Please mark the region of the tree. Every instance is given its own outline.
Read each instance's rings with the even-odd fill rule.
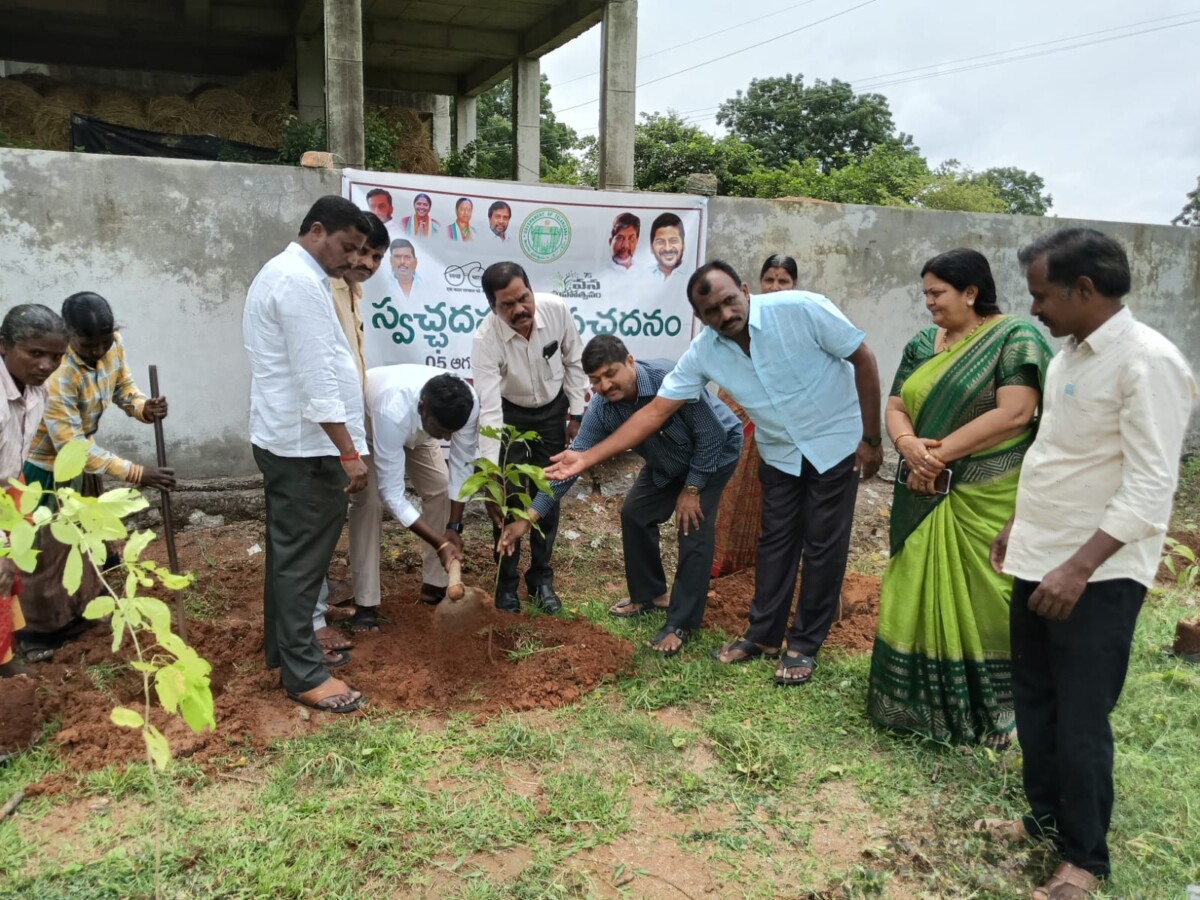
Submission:
[[[641,190],[664,192],[682,192],[688,175],[699,171],[717,176],[719,193],[729,193],[739,177],[751,173],[758,164],[757,154],[745,143],[732,135],[718,139],[697,127],[686,123],[674,111],[664,114],[656,113],[644,114],[636,127],[634,177],[636,187]]]
[[[1172,220],[1172,224],[1183,226],[1200,227],[1200,178],[1198,178],[1196,189],[1187,194],[1188,201],[1179,214]]]
[[[1045,191],[1045,182],[1038,174],[1013,167],[995,167],[983,171],[978,177],[982,180],[988,182],[1004,202],[1005,206],[1004,212],[1015,214],[1045,216],[1053,205],[1053,197]]]
[[[748,89],[720,105],[717,121],[758,151],[766,168],[784,168],[788,162],[814,158],[824,173],[861,160],[876,146],[890,144],[903,148],[912,147],[911,137],[896,132],[887,99],[883,95],[871,93],[856,95],[849,83],[835,79],[827,83],[819,79],[810,87],[805,86],[802,74],[752,80]]]
[[[513,132],[512,82],[507,80],[479,96],[477,106],[477,140],[452,155],[444,162],[444,171],[450,175],[505,180],[511,180],[513,176],[512,138]],[[577,157],[572,153],[579,145],[578,135],[573,128],[557,120],[549,98],[550,84],[544,73],[541,78],[540,175],[542,179],[566,183],[576,183],[570,180],[578,163]]]

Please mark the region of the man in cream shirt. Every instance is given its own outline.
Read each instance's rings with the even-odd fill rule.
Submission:
[[[582,418],[587,380],[581,365],[582,343],[569,310],[560,298],[547,294],[534,295],[524,269],[515,262],[500,262],[487,267],[480,282],[493,313],[482,321],[473,338],[472,361],[474,384],[480,399],[480,427],[512,425],[523,431],[536,431],[540,437],[528,447],[514,444],[507,449],[506,462],[544,466],[574,438]],[[531,562],[525,578],[530,601],[550,613],[561,609],[561,601],[554,592],[551,559],[558,523],[558,505],[541,522],[541,531],[530,536]],[[520,612],[518,565],[521,549],[518,541],[511,556],[502,556],[495,603],[498,610]],[[501,461],[501,442],[482,436],[481,454],[494,462]],[[498,507],[488,505],[497,541],[504,523]],[[529,483],[519,490],[532,496],[536,492]]]
[[[1132,288],[1128,259],[1118,242],[1094,229],[1070,228],[1049,233],[1019,253],[1033,301],[1030,312],[1066,343],[1048,367],[1039,433],[1022,466],[1015,516],[992,546],[992,566],[1014,577],[1011,610],[1013,686],[1018,735],[1022,746],[1024,789],[1031,813],[1021,821],[999,825],[1010,835],[1054,840],[1063,858],[1052,878],[1033,895],[1058,900],[1088,897],[1111,871],[1106,837],[1113,804],[1113,741],[1108,718],[1122,691],[1138,612],[1155,576],[1170,516],[1184,434],[1196,397],[1196,382],[1179,350],[1158,332],[1137,321],[1121,300]]]

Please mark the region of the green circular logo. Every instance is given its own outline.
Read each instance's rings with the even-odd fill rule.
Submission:
[[[522,223],[520,230],[520,244],[523,251],[530,260],[540,263],[550,263],[562,257],[570,246],[571,236],[571,226],[566,217],[554,208],[541,208],[529,214]]]

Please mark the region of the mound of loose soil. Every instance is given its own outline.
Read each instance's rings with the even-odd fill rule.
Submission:
[[[41,716],[38,706],[35,690],[37,682],[29,676],[0,677],[0,758],[24,749],[36,741],[41,731]]]
[[[350,664],[333,672],[368,698],[367,710],[465,711],[484,717],[506,710],[552,708],[571,702],[629,665],[634,647],[583,620],[498,613],[488,602],[465,615],[448,616],[418,602],[419,568],[412,574],[412,561],[397,555],[385,559],[381,632],[355,636]],[[177,758],[235,757],[263,749],[274,740],[312,732],[334,718],[290,702],[280,687],[278,671],[265,669],[262,639],[262,553],[247,553],[260,538],[255,525],[236,525],[179,535],[180,566],[198,573],[197,591],[218,614],[212,621],[190,621],[188,640],[211,665],[217,731],[196,735],[179,720],[161,715],[154,719],[166,735]],[[115,704],[141,706],[141,678],[120,663],[132,657],[126,646],[114,659],[108,628],[99,625],[59,650],[52,662],[36,665],[41,720],[60,719],[61,727],[51,740],[69,759],[72,774],[93,769],[124,759],[144,759],[141,733],[113,726],[108,714]],[[486,559],[467,580],[486,579]],[[43,789],[67,787],[52,780]]]
[[[880,579],[867,575],[847,573],[843,584],[841,618],[832,626],[826,645],[840,648],[857,653],[867,653],[872,649],[876,627],[880,593]],[[741,635],[745,631],[750,603],[754,593],[754,571],[749,570],[712,581],[703,625],[732,635]],[[798,583],[793,603],[800,590]]]

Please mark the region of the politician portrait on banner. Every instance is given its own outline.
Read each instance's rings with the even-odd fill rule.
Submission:
[[[363,209],[390,212],[388,261],[363,287],[362,312],[365,350],[368,366],[413,363],[437,366],[469,377],[472,334],[490,311],[479,281],[490,264],[511,259],[525,268],[534,291],[557,294],[566,303],[584,342],[601,333],[618,336],[636,357],[678,358],[689,343],[695,326],[685,290],[687,276],[704,261],[706,197],[598,192],[514,183],[346,170],[342,193]]]

